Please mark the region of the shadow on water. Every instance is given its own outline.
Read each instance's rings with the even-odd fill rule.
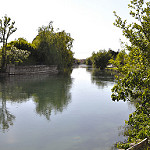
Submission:
[[[36,112],[37,114],[45,116],[47,120],[50,120],[51,112],[54,111],[55,113],[60,112],[62,112],[67,106],[70,102],[71,98],[71,95],[69,91],[71,87],[72,83],[72,80],[70,76],[60,75],[55,76],[43,75],[36,75],[32,76],[12,76],[4,78],[0,78],[0,129],[4,132],[12,125],[15,119],[15,116],[9,112],[7,106],[7,102],[16,103],[20,103],[28,101],[30,97],[35,102],[36,108]]]

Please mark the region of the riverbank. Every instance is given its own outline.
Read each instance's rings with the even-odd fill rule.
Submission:
[[[0,73],[0,76],[4,76],[15,75],[24,75],[39,74],[58,74],[58,72],[59,72],[57,67],[56,65],[52,65],[48,66],[49,65],[36,65],[26,66],[22,66],[8,65],[5,73]]]

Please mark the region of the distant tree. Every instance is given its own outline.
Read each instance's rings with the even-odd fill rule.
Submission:
[[[96,53],[94,52],[93,51],[92,58],[92,62],[94,67],[96,68],[100,68],[101,70],[105,69],[108,64],[111,57],[111,54],[109,53],[105,50],[100,50],[100,51]]]
[[[109,48],[108,53],[110,53],[113,59],[115,59],[119,53],[118,50],[116,53],[114,50],[110,49]]]
[[[7,45],[8,39],[12,33],[13,33],[18,29],[14,27],[15,22],[13,22],[15,21],[11,22],[11,18],[7,17],[7,15],[6,15],[2,18],[4,19],[0,19],[0,41],[3,45],[2,50],[1,56],[2,54],[1,66],[1,70],[4,71],[5,71],[6,67],[6,57]]]
[[[74,57],[73,62],[75,65],[79,65],[80,64],[80,60],[75,58]]]
[[[127,62],[127,53],[126,55],[125,50],[120,51],[118,54],[117,53],[115,60],[114,57],[109,60],[109,63],[113,64],[116,68],[117,66],[118,71],[121,72],[123,68],[123,67]]]
[[[92,60],[91,59],[93,58],[90,57],[86,59],[86,65],[92,65]]]

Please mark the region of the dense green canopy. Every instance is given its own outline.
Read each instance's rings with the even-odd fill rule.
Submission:
[[[128,38],[131,44],[130,46],[126,45],[126,50],[130,51],[128,55],[123,52],[113,63],[117,66],[119,71],[121,75],[118,78],[117,83],[112,90],[113,91],[112,98],[114,100],[122,100],[126,101],[127,100],[131,101],[138,102],[136,109],[137,109],[134,113],[130,115],[129,119],[130,120],[126,122],[127,128],[126,132],[125,130],[125,135],[128,136],[128,142],[134,142],[138,139],[150,138],[150,116],[149,118],[150,110],[150,2],[144,3],[144,0],[131,0],[131,4],[129,4],[129,8],[131,9],[130,14],[135,20],[135,22],[128,25],[126,20],[123,21],[114,11],[114,13],[117,19],[115,23],[114,23],[117,27],[121,28],[125,37]],[[123,144],[122,147],[124,148],[130,144]]]
[[[73,52],[71,51],[73,40],[70,35],[64,31],[59,31],[55,32],[51,21],[48,26],[44,26],[39,28],[38,34],[32,43],[35,45],[37,52],[37,63],[40,64],[45,64],[49,65],[53,64],[58,65],[59,68],[61,69],[66,68],[70,68],[73,64]]]

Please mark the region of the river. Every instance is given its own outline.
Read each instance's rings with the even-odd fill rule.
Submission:
[[[58,76],[39,75],[33,76],[14,76],[7,78],[0,78],[0,149],[3,150],[115,150],[113,145],[117,142],[125,139],[121,133],[120,127],[124,125],[124,121],[128,119],[129,114],[134,111],[134,106],[130,103],[121,101],[117,102],[113,102],[111,99],[111,90],[115,83],[114,78],[110,73],[102,72],[98,72],[90,68],[77,67],[73,69],[71,76],[58,75]]]

